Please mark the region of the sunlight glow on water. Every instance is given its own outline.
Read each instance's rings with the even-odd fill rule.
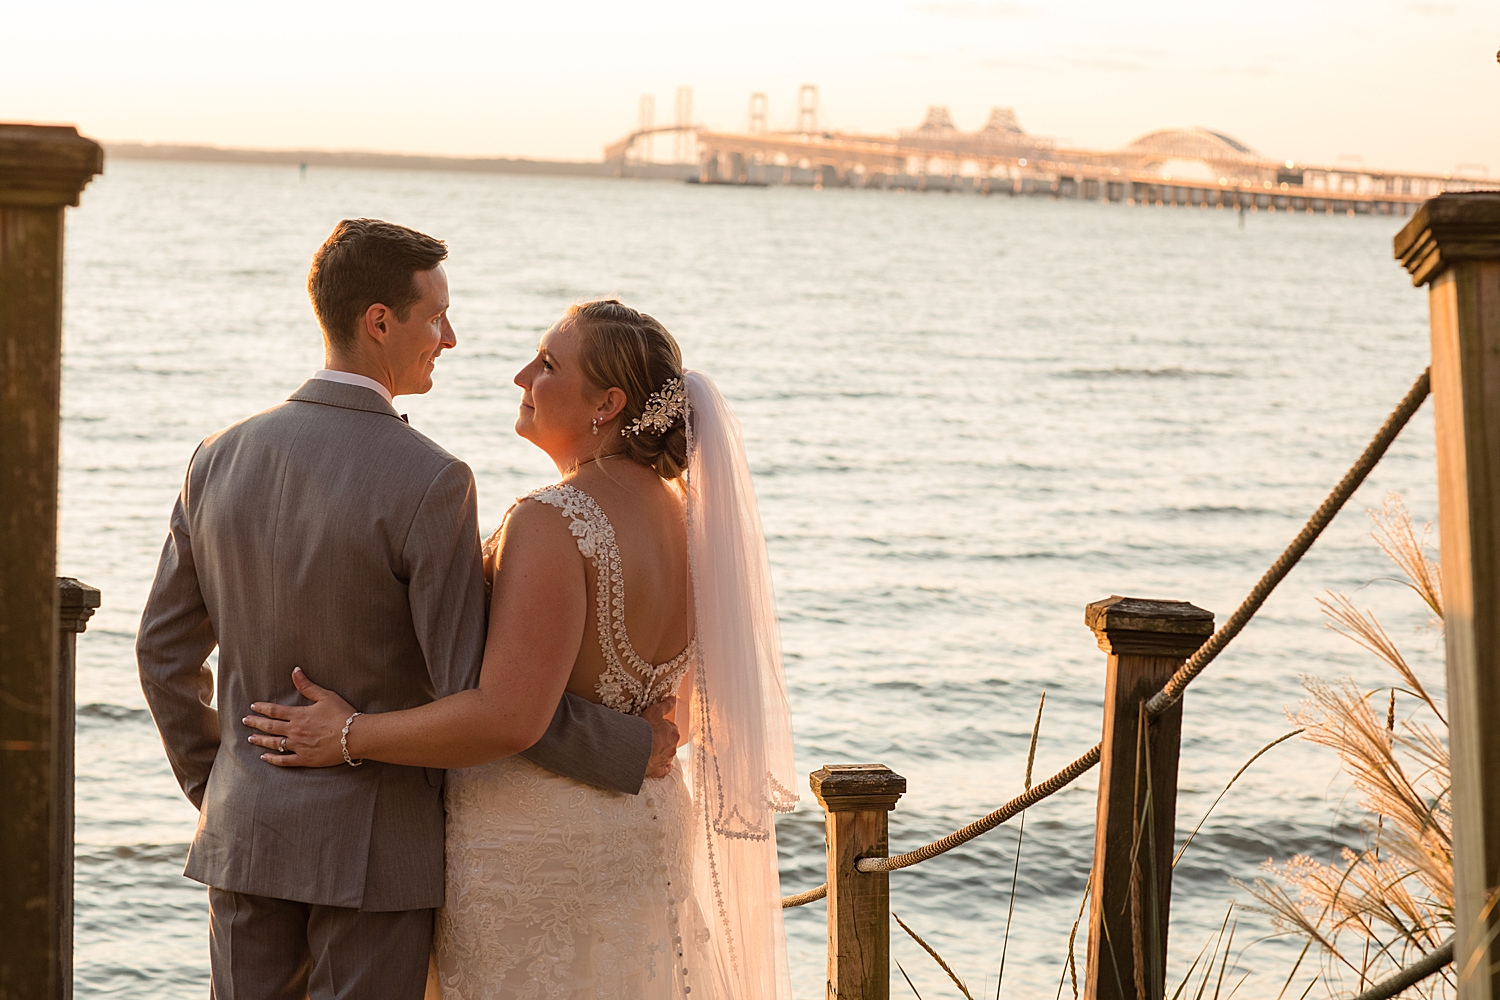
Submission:
[[[62,571],[103,589],[104,605],[79,641],[77,985],[81,992],[133,998],[200,997],[207,986],[205,890],[179,875],[196,816],[174,783],[136,681],[131,643],[174,498],[195,443],[213,430],[281,400],[322,363],[319,339],[303,288],[309,255],[342,216],[388,217],[447,239],[458,348],[440,360],[434,393],[400,401],[416,426],[474,466],[486,532],[514,497],[556,478],[544,455],[510,433],[517,392],[509,382],[546,326],[576,299],[614,293],[658,316],[680,339],[688,364],[714,375],[743,420],[778,590],[801,771],[832,762],[883,762],[908,778],[909,792],[892,815],[892,850],[907,850],[964,824],[1018,792],[1036,699],[1048,692],[1036,774],[1047,775],[1099,739],[1103,657],[1082,621],[1084,605],[1112,594],[1191,600],[1225,618],[1339,477],[1427,362],[1426,300],[1389,256],[1399,219],[1257,215],[1241,230],[1231,213],[871,191],[703,188],[648,182],[346,171],[196,165],[113,162],[68,217]],[[1241,762],[1289,727],[1301,673],[1387,682],[1369,658],[1322,627],[1313,598],[1330,587],[1374,608],[1425,678],[1441,689],[1441,656],[1422,609],[1390,577],[1361,513],[1399,489],[1420,521],[1435,518],[1431,416],[1424,410],[1323,540],[1187,697],[1177,824],[1185,834]],[[1326,859],[1360,834],[1331,754],[1293,740],[1261,760],[1225,799],[1176,872],[1170,969],[1178,976],[1239,893],[1227,880],[1302,851]],[[1096,787],[1088,776],[1029,815],[1006,978],[1019,996],[1053,995],[1088,870]],[[953,853],[891,876],[893,906],[976,987],[996,975],[1015,837],[1009,826]],[[785,892],[823,880],[821,816],[804,785],[802,807],[779,824]],[[824,904],[788,913],[797,996],[822,996]],[[939,971],[897,929],[891,949],[926,996],[951,995]],[[1241,962],[1269,982],[1288,969],[1297,947],[1270,941],[1247,950]],[[1245,914],[1243,941],[1267,931],[1264,918]]]

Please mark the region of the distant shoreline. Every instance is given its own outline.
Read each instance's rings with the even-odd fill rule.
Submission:
[[[106,157],[128,160],[223,163],[368,169],[415,170],[545,176],[620,177],[617,165],[601,161],[571,161],[439,156],[433,155],[325,150],[276,150],[176,144],[104,143]],[[624,176],[646,178],[683,179],[690,173],[696,176],[698,167],[670,164],[631,164]]]

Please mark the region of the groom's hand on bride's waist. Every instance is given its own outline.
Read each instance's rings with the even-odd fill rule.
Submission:
[[[679,729],[669,716],[675,709],[677,698],[669,697],[647,708],[641,715],[652,727],[652,750],[646,773],[646,778],[660,778],[669,775],[679,744]]]

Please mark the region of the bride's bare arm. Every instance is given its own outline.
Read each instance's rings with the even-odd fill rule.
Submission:
[[[507,520],[502,534],[487,639],[479,686],[408,710],[360,715],[349,728],[348,748],[351,758],[438,768],[469,767],[514,754],[533,746],[547,731],[580,649],[586,618],[586,591],[583,563],[566,521],[536,502],[519,504]],[[339,737],[346,720],[356,709],[335,693],[319,687],[297,671],[292,679],[313,705],[298,707],[256,702],[244,724],[258,731],[249,740],[277,752],[284,736],[286,753],[269,752],[262,759],[280,766],[330,766],[344,763]]]

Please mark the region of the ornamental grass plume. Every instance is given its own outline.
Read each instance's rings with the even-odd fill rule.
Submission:
[[[1442,945],[1454,930],[1449,759],[1443,708],[1425,687],[1372,612],[1360,610],[1342,593],[1320,601],[1329,626],[1372,652],[1396,673],[1402,683],[1366,692],[1348,680],[1332,683],[1304,677],[1307,696],[1294,717],[1305,729],[1304,738],[1336,751],[1366,813],[1364,849],[1344,849],[1340,863],[1324,864],[1304,855],[1264,866],[1268,876],[1247,887],[1280,932],[1301,935],[1320,950],[1325,965],[1318,975],[1327,987],[1357,983],[1360,990]],[[1437,564],[1428,555],[1425,530],[1419,537],[1398,494],[1389,495],[1379,512],[1372,511],[1374,540],[1402,571],[1408,584],[1440,622],[1443,608]],[[1415,986],[1405,995],[1446,996],[1454,990],[1451,971]],[[1416,701],[1410,718],[1396,719],[1397,696],[1402,693]]]

